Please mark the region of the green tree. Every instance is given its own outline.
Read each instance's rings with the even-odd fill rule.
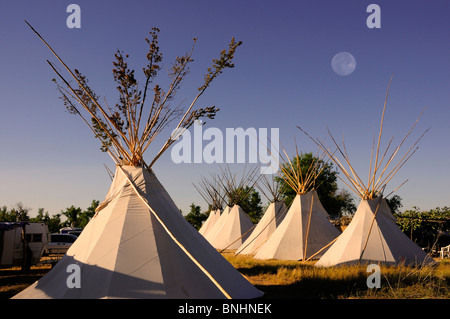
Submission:
[[[185,217],[186,220],[194,227],[195,227],[198,231],[202,225],[203,222],[207,219],[208,215],[204,213],[201,213],[201,207],[196,205],[193,202],[190,206],[191,210],[190,211]]]
[[[395,195],[390,198],[386,198],[386,201],[392,213],[400,213],[399,209],[403,206],[401,202],[401,198],[399,195]]]
[[[64,227],[61,221],[61,214],[55,214],[49,219],[47,224],[50,233],[55,233],[59,232],[60,228]]]
[[[354,199],[352,195],[349,191],[343,189],[336,192],[327,199],[327,203],[323,205],[326,209],[330,211],[330,215],[340,217],[344,215],[352,215],[357,209],[354,203]]]
[[[39,208],[38,211],[37,217],[31,219],[34,221],[34,220],[38,222],[47,222],[50,218],[48,213],[47,211],[46,213],[44,208]]]
[[[48,212],[43,208],[39,208],[38,211],[38,213],[36,217],[30,218],[30,222],[39,222],[44,223],[48,225],[49,222],[51,218],[50,217]]]
[[[31,209],[24,206],[25,205],[21,202],[17,202],[11,210],[10,213],[13,216],[15,216],[15,220],[13,221],[29,221],[30,217],[29,217],[28,213]]]
[[[248,196],[246,196],[240,200],[239,204],[244,211],[248,214],[254,224],[258,223],[258,222],[262,216],[263,212],[261,198],[259,193],[255,189],[248,186],[246,186],[245,190],[244,188],[244,193],[248,193]]]
[[[65,216],[67,219],[65,223],[63,224],[66,226],[75,227],[79,227],[79,218],[82,212],[81,208],[80,207],[76,207],[73,205],[69,206],[71,207],[66,208],[66,210],[65,211],[61,211],[61,214]]]
[[[413,209],[404,211],[403,213],[395,213],[394,216],[396,217],[398,226],[409,238],[420,245],[418,246],[431,248],[443,233],[450,230],[450,207],[437,208],[426,211],[421,211],[418,207],[413,207]]]
[[[0,221],[3,222],[15,222],[16,220],[16,216],[9,211],[8,210],[7,206],[4,206],[0,208]]]
[[[82,212],[81,213],[78,219],[78,227],[83,228],[84,228],[91,219],[95,214],[95,211],[98,206],[99,206],[100,202],[97,200],[92,200],[91,204],[87,209]]]

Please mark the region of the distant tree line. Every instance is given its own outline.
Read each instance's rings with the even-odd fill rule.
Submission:
[[[31,209],[26,207],[22,202],[18,202],[10,209],[6,206],[0,207],[0,222],[15,222],[19,221],[40,222],[47,224],[51,233],[59,232],[61,228],[70,226],[71,227],[84,228],[95,213],[95,210],[99,204],[99,200],[93,200],[90,206],[84,210],[79,207],[72,205],[59,213],[51,216],[49,214],[44,208],[39,208],[36,217],[30,217],[29,214]],[[66,217],[64,221],[62,221],[62,216]]]

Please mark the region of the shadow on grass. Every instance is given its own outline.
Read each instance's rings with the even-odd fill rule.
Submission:
[[[320,280],[310,280],[306,279],[289,285],[254,285],[260,290],[264,292],[263,299],[337,299],[346,298],[349,296],[354,295],[356,291],[363,290],[367,290],[367,285],[356,282]]]
[[[355,274],[350,278],[330,278],[318,274],[314,274],[314,265],[308,265],[290,264],[282,266],[284,272],[289,273],[300,269],[305,272],[305,275],[301,275],[300,278],[294,279],[292,283],[286,284],[271,284],[270,280],[261,285],[256,278],[260,275],[276,277],[279,273],[280,269],[280,265],[256,265],[250,268],[241,267],[237,268],[246,278],[255,279],[255,287],[265,293],[263,298],[272,299],[328,299],[347,298],[361,292],[367,291],[368,288],[366,283],[367,275],[362,272]]]
[[[287,264],[275,263],[271,264],[255,265],[251,267],[238,267],[239,271],[251,281],[257,288],[265,293],[263,298],[270,299],[381,299],[449,298],[450,273],[448,264],[442,263],[439,268],[435,267],[381,267],[381,287],[376,289],[370,289],[367,284],[369,274],[365,266],[348,266],[329,268],[318,268],[311,264]]]
[[[0,299],[8,299],[12,297],[28,286],[35,282],[45,275],[50,269],[31,269],[25,273],[19,269],[0,269]]]

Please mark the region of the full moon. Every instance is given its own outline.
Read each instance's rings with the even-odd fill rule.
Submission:
[[[340,52],[335,55],[332,60],[331,65],[334,72],[341,76],[346,76],[350,74],[355,70],[356,66],[356,61],[355,59],[350,53],[346,52]]]

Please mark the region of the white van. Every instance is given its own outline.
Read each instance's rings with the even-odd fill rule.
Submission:
[[[24,238],[26,242],[31,259],[31,265],[37,264],[41,259],[43,248],[50,240],[50,236],[48,226],[43,223],[33,223],[22,222],[18,223],[0,223],[0,266],[20,266],[24,264]],[[25,239],[24,237],[24,227],[25,229]]]

